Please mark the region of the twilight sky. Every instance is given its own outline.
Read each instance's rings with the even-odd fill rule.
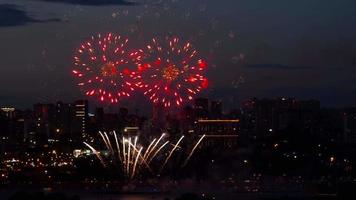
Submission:
[[[239,105],[244,99],[255,96],[260,97],[291,96],[304,99],[320,99],[324,106],[356,106],[356,14],[356,1],[352,0],[182,0],[138,0],[129,2],[121,0],[0,0],[0,106],[17,106],[21,108],[30,108],[34,102],[53,102],[57,100],[71,101],[82,97],[71,73],[72,57],[74,49],[85,39],[96,33],[114,32],[126,36],[139,45],[144,41],[156,36],[174,35],[192,42],[208,60],[209,66],[210,89],[201,95],[222,100],[230,107]],[[138,106],[142,101],[141,96],[129,102],[131,106]]]

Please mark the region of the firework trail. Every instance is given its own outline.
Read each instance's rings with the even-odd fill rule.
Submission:
[[[128,142],[128,147],[127,162],[126,164],[127,170],[128,175],[130,171],[130,161],[131,147],[131,138],[130,136],[129,140],[125,140]]]
[[[138,72],[139,76],[143,81],[138,84],[144,91],[144,95],[148,96],[153,103],[159,103],[167,107],[176,106],[180,106],[187,101],[192,100],[195,95],[200,92],[208,86],[208,80],[204,75],[207,64],[203,59],[198,56],[198,52],[194,48],[192,44],[188,42],[180,42],[179,38],[167,39],[167,41],[160,42],[155,37],[149,45],[143,50],[144,54],[138,67]]]
[[[106,140],[106,141],[109,146],[111,152],[114,156],[114,151],[109,138],[106,132],[104,132],[104,133]]]
[[[134,70],[139,62],[141,58],[140,52],[136,51],[131,51],[129,48],[129,40],[113,33],[109,33],[105,35],[99,34],[91,37],[91,39],[82,43],[79,48],[75,52],[74,59],[74,66],[72,72],[78,81],[77,85],[83,90],[86,95],[98,98],[101,101],[106,101],[112,103],[117,103],[122,97],[129,97],[134,88],[139,80]]]
[[[139,137],[135,136],[134,145],[134,149],[136,149],[137,142],[138,138]]]
[[[91,150],[97,157],[100,161],[103,166],[106,167],[106,165],[100,154],[99,154],[97,150],[96,150],[90,145],[85,142],[83,142],[90,150],[91,148]]]
[[[139,151],[137,153],[133,168],[133,173],[132,171],[131,179],[135,176],[136,168],[138,160],[141,154],[141,152],[143,148],[142,146]]]
[[[182,136],[174,146],[170,152],[168,156],[164,162],[162,166],[160,171],[162,171],[165,166],[172,155],[173,153],[176,149],[181,141],[183,140],[184,136]]]
[[[152,171],[148,164],[147,163],[147,162],[141,154],[138,156],[141,158],[141,162],[140,165],[142,165],[142,163],[146,165],[147,169],[151,171],[152,173]],[[136,148],[135,148],[133,144],[131,142],[130,146],[131,145],[132,148],[133,146],[133,150],[137,153],[140,151]]]
[[[204,134],[198,141],[191,151],[189,155],[185,161],[182,166],[186,166],[186,165],[193,154],[195,150],[199,145],[205,137],[207,135]]]
[[[147,148],[143,156],[143,158],[147,158],[146,157],[150,149],[156,140],[156,139],[155,137],[153,141],[152,139],[152,141]]]
[[[118,140],[117,135],[115,131],[113,131],[115,139],[116,147],[117,147],[118,157],[120,161],[122,161],[120,147]]]
[[[123,163],[126,164],[127,163],[126,160],[126,152],[125,148],[126,144],[125,146],[126,140],[123,136],[122,140],[123,152]]]
[[[107,140],[106,141],[106,137],[102,134],[103,133],[99,131],[99,133],[102,138],[102,139],[104,142],[107,148],[107,149],[111,151],[112,154],[113,152],[112,148],[110,148],[110,146]]]
[[[163,133],[160,138],[159,138],[155,144],[150,150],[147,155],[146,154],[145,160],[150,160],[149,157],[154,150],[163,138],[165,135],[164,133]]]
[[[148,164],[152,163],[151,162],[156,156],[169,142],[170,141],[166,141],[164,144],[163,143],[159,149],[158,147],[158,149],[153,155],[150,159],[149,161],[148,159]]]

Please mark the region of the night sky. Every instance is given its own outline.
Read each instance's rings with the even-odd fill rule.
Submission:
[[[73,52],[82,41],[94,34],[112,32],[126,36],[138,46],[146,40],[150,40],[153,36],[162,37],[172,35],[191,41],[209,61],[210,88],[201,95],[223,100],[229,107],[238,106],[241,101],[253,96],[260,97],[292,96],[304,99],[318,99],[326,106],[356,106],[356,14],[356,1],[352,0],[181,0],[138,0],[134,2],[115,0],[0,0],[0,105],[30,108],[34,102],[54,102],[58,100],[70,101],[83,97],[71,73]],[[133,98],[129,105],[137,107],[142,98]]]

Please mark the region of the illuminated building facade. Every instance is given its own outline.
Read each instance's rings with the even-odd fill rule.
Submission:
[[[4,115],[8,118],[12,119],[16,117],[15,108],[11,107],[2,107],[1,109],[0,107],[1,112],[5,114]]]
[[[55,131],[56,127],[55,126],[56,110],[54,104],[43,104],[39,103],[34,105],[34,109],[35,125],[36,129],[35,130],[36,135],[34,143],[36,142],[37,143],[41,145],[46,144],[48,140],[52,135]]]
[[[271,99],[251,99],[243,103],[242,108],[242,118],[241,120],[243,125],[242,130],[250,130],[249,134],[253,137],[266,137],[277,134],[286,134],[298,132],[311,133],[316,132],[317,127],[318,113],[320,113],[320,102],[312,100],[297,100],[293,98],[283,98]]]
[[[230,146],[230,147],[236,144],[239,136],[239,132],[240,120],[238,119],[200,119],[195,122],[196,124],[195,128],[194,133],[200,135],[206,135],[204,142],[205,145],[212,146],[223,144],[222,146]]]
[[[77,141],[79,141],[83,139],[84,138],[88,137],[87,132],[88,114],[89,110],[88,105],[88,101],[84,100],[77,100],[79,101],[75,101],[74,105],[75,127],[74,125],[75,130],[74,132],[80,135],[75,135],[73,139]]]

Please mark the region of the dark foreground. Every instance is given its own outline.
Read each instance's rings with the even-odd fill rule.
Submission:
[[[204,191],[181,191],[181,190],[165,192],[129,191],[130,192],[95,189],[85,189],[81,190],[75,189],[65,189],[41,188],[33,189],[17,188],[19,189],[11,188],[2,188],[0,191],[0,199],[19,200],[27,200],[31,199],[42,200],[114,200],[216,200],[214,199],[232,200],[236,199],[241,200],[355,200],[356,192],[355,188],[345,188],[345,190],[336,194],[309,194],[297,192],[278,192],[268,193],[264,192],[248,193],[242,193],[240,192],[212,190],[203,192]]]

